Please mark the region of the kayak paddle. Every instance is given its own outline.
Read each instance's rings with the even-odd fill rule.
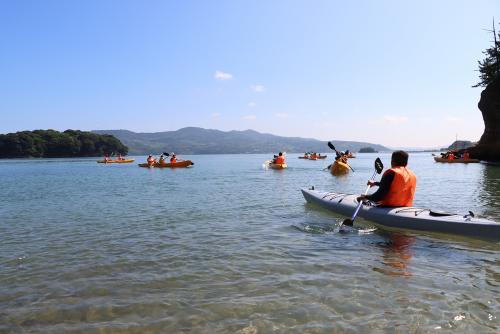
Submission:
[[[337,156],[341,156],[341,155],[336,149],[334,145],[329,141],[328,144],[327,142],[329,148],[330,148],[336,152]],[[354,172],[354,170],[346,161],[346,163],[350,169]]]
[[[362,201],[360,201],[358,205],[351,218],[348,218],[341,222],[340,227],[344,224],[348,226],[352,226],[357,215],[362,205]],[[374,161],[374,166],[375,170],[370,180],[372,180],[375,178],[376,174],[380,174],[382,172],[383,168],[383,164],[379,157]],[[366,195],[368,193],[369,189],[371,186],[369,184],[364,194]]]

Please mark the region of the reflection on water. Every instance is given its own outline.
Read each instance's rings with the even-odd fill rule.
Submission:
[[[387,235],[388,237],[388,241],[377,244],[382,250],[382,262],[385,266],[382,268],[375,267],[373,270],[389,276],[403,276],[408,277],[412,275],[408,267],[411,259],[413,255],[412,246],[415,242],[415,237],[399,233],[391,233]]]
[[[496,166],[486,165],[482,170],[479,183],[480,185],[478,196],[479,200],[482,204],[484,208],[484,215],[500,221],[500,167]]]
[[[192,169],[163,170],[139,168],[135,165],[104,166],[88,159],[0,161],[0,333],[376,333],[434,333],[439,326],[439,333],[498,333],[500,308],[500,269],[499,244],[417,233],[413,236],[388,234],[382,229],[367,233],[358,226],[346,233],[339,233],[339,223],[344,217],[305,203],[299,188],[315,185],[317,189],[354,193],[364,192],[367,178],[372,175],[375,155],[360,155],[350,163],[356,171],[338,179],[322,169],[332,161],[306,161],[288,155],[289,169],[282,171],[262,170],[261,165],[270,155],[185,156],[196,163]],[[498,169],[481,165],[435,164],[430,154],[411,154],[411,165],[419,179],[416,202],[420,206],[456,212],[467,210],[488,214],[500,221]],[[385,165],[390,163],[390,154],[379,154]]]

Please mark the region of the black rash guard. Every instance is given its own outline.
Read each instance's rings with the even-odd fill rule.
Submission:
[[[378,190],[372,194],[371,195],[367,195],[366,198],[367,199],[374,202],[378,202],[384,199],[385,197],[389,192],[390,188],[395,176],[395,172],[391,170],[390,170],[383,174],[380,182],[376,182],[375,185],[379,186]]]

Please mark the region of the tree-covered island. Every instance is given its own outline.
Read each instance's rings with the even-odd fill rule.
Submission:
[[[14,133],[0,134],[0,158],[18,158],[35,157],[39,158],[74,157],[85,157],[100,156],[114,154],[119,154],[126,155],[129,149],[122,142],[112,135],[103,135],[90,132],[75,130],[67,130],[63,132],[52,130],[36,130],[34,131],[23,131]]]

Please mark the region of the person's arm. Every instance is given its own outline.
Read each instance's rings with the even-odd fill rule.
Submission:
[[[383,175],[380,182],[375,182],[374,185],[378,185],[379,189],[374,193],[370,195],[365,195],[358,197],[358,201],[361,199],[366,199],[374,202],[378,202],[384,199],[385,197],[389,192],[390,188],[395,176],[395,174],[393,171],[389,171]]]

